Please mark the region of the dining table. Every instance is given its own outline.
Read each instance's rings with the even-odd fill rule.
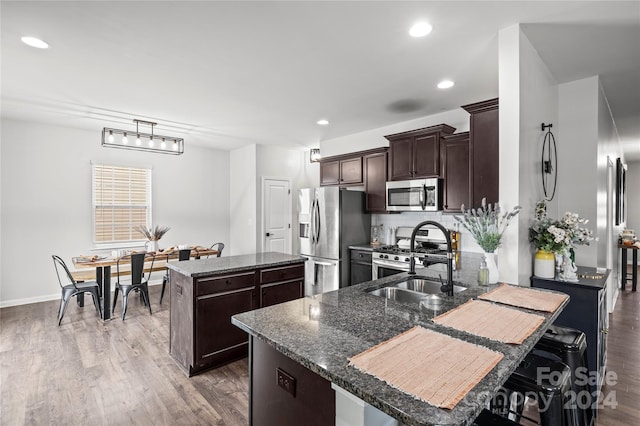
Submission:
[[[72,276],[77,273],[74,277],[77,281],[81,281],[84,274],[80,274],[81,270],[95,269],[95,279],[101,288],[102,320],[107,321],[111,319],[111,288],[112,266],[116,265],[124,259],[128,259],[135,251],[119,256],[100,255],[72,257],[73,265],[79,271],[72,271]],[[168,262],[178,258],[179,248],[173,247],[155,252],[146,252],[145,260],[144,273],[165,270]],[[196,259],[206,256],[214,256],[218,255],[218,251],[202,246],[192,246],[190,257]],[[84,293],[78,294],[77,302],[79,306],[84,306]],[[127,268],[123,268],[119,275],[130,275],[130,271],[127,264]],[[113,274],[119,278],[118,273]]]

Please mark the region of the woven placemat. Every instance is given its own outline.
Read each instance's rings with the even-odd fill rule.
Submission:
[[[349,359],[349,365],[375,377],[398,389],[434,406],[451,409],[503,358],[503,354],[417,326],[405,332],[373,347]]]
[[[545,319],[541,316],[494,304],[487,302],[475,300],[470,300],[462,305],[434,318],[434,322],[479,336],[506,343],[520,344],[536,330]]]
[[[534,289],[507,285],[503,284],[497,288],[478,297],[478,299],[487,300],[504,304],[540,311],[551,312],[555,312],[558,308],[568,297],[567,295],[542,291]]]

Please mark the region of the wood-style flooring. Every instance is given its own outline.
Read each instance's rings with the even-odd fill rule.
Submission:
[[[59,328],[56,319],[59,302],[53,301],[0,309],[1,336],[0,345],[0,425],[246,425],[248,421],[248,380],[246,359],[187,379],[168,354],[169,330],[169,307],[168,298],[159,306],[159,285],[150,289],[153,315],[149,314],[136,295],[131,294],[126,320],[121,320],[121,305],[119,300],[112,320],[103,324],[89,298],[83,309],[70,303]]]
[[[124,323],[119,317],[121,305],[116,306],[115,319],[103,324],[90,301],[83,309],[71,303],[59,328],[56,322],[58,302],[54,301],[0,309],[0,425],[196,425],[246,425],[248,409],[247,387],[248,383],[246,359],[188,378],[180,371],[168,354],[168,300],[159,306],[159,286],[150,287],[153,315],[149,315],[137,298],[133,297]],[[607,405],[599,411],[597,426],[640,425],[640,292],[633,293],[628,290],[619,295],[614,314],[610,315],[607,370],[617,375],[616,383],[605,386],[603,390],[618,405],[614,408]]]

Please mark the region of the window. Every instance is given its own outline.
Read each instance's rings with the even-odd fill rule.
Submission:
[[[105,245],[138,241],[144,241],[143,237],[136,229],[139,225],[149,226],[151,222],[151,168],[138,168],[96,164],[92,164],[92,171],[94,239],[95,244]]]

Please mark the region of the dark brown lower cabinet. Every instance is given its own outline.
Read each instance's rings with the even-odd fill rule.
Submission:
[[[231,291],[211,294],[198,297],[196,301],[196,354],[195,358],[196,368],[240,358],[246,356],[248,343],[247,333],[230,323],[230,316],[255,309],[255,287],[253,286]]]
[[[335,392],[331,387],[331,382],[325,379],[282,354],[266,343],[250,336],[250,388],[249,407],[250,426],[286,426],[290,425],[325,426],[335,425]]]
[[[304,293],[304,279],[297,279],[295,280],[265,284],[260,286],[261,292],[261,301],[260,306],[263,307],[274,305],[303,297]]]
[[[231,323],[231,316],[262,307],[270,306],[303,297],[304,287],[304,262],[292,265],[248,270],[234,273],[220,273],[194,278],[180,274],[174,270],[170,270],[171,303],[170,308],[170,354],[186,374],[190,376],[212,367],[216,367],[247,356],[248,352],[248,334]]]

